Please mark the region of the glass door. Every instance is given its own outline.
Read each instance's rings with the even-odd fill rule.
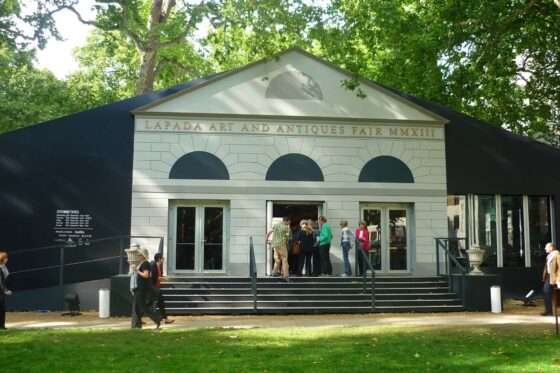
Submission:
[[[176,270],[183,271],[195,271],[197,234],[196,225],[196,207],[190,206],[185,206],[183,207],[177,207],[176,212],[175,260]]]
[[[389,253],[388,257],[389,261],[389,271],[408,271],[408,244],[407,221],[407,209],[393,209],[389,208],[387,212],[388,216],[388,249]]]
[[[367,227],[369,234],[371,248],[370,255],[370,259],[376,271],[384,272],[404,272],[409,271],[410,265],[409,256],[409,245],[410,239],[408,231],[409,225],[409,206],[389,205],[377,205],[363,207],[361,216]]]
[[[204,236],[202,244],[204,261],[203,259],[203,271],[219,271],[223,270],[224,222],[224,207],[204,207],[203,213],[204,211],[203,228]]]
[[[382,238],[382,208],[368,208],[363,210],[362,216],[369,233],[370,248],[370,255],[369,253],[370,260],[375,270],[382,270],[382,260],[383,254],[381,249],[385,247]]]
[[[177,206],[175,209],[175,234],[170,243],[170,247],[174,246],[175,272],[220,272],[224,270],[224,255],[225,219],[224,214],[225,210],[224,206],[193,205],[195,206]]]

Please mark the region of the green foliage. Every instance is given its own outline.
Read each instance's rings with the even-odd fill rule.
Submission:
[[[17,55],[10,59],[4,56],[0,59],[0,80],[2,84],[0,91],[0,133],[24,127],[24,126],[69,114],[84,109],[71,95],[66,82],[58,80],[51,72],[34,69],[30,61],[24,61],[22,55]]]
[[[83,109],[131,96],[138,92],[166,87],[214,72],[236,68],[296,45],[350,71],[353,76],[362,76],[380,83],[447,106],[519,133],[539,138],[560,145],[560,9],[551,1],[496,0],[480,2],[400,0],[333,0],[329,1],[297,0],[217,0],[198,3],[166,1],[173,6],[157,8],[154,0],[97,0],[96,4],[97,16],[92,22],[97,28],[77,53],[81,68],[66,81],[67,96],[73,97],[73,107]],[[46,26],[39,38],[57,34],[49,20],[47,9],[71,8],[75,0],[42,0],[34,18],[22,17],[18,0],[5,0],[0,6],[0,29],[14,29],[14,17],[24,18],[33,26],[43,18]],[[0,33],[0,67],[8,54],[13,62],[25,47],[16,43],[16,33]],[[363,97],[356,78],[340,83]],[[205,33],[198,31],[202,24],[209,30]],[[31,56],[23,54],[19,58],[27,61]],[[25,116],[9,119],[16,123]],[[35,105],[43,105],[37,98]]]

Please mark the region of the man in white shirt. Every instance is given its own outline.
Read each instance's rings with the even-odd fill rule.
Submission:
[[[545,312],[540,315],[547,316],[552,315],[552,293],[554,288],[556,287],[560,288],[560,254],[553,243],[549,243],[544,247],[547,254],[546,260],[543,272],[543,291],[545,303]]]

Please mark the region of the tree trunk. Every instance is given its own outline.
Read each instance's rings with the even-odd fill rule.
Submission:
[[[152,92],[154,88],[155,72],[156,61],[157,55],[157,49],[148,49],[141,52],[141,64],[138,78],[136,86],[136,94],[139,95],[146,93]]]

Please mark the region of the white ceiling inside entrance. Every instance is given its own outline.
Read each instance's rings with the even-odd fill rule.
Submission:
[[[183,91],[136,111],[136,113],[156,113],[261,115],[305,117],[353,118],[431,122],[443,123],[445,120],[388,91],[383,88],[369,82],[360,82],[359,89],[364,95],[359,95],[357,90],[351,90],[343,86],[343,82],[352,78],[343,71],[301,50],[292,49],[275,57],[249,65],[244,68],[223,75],[201,86]]]

